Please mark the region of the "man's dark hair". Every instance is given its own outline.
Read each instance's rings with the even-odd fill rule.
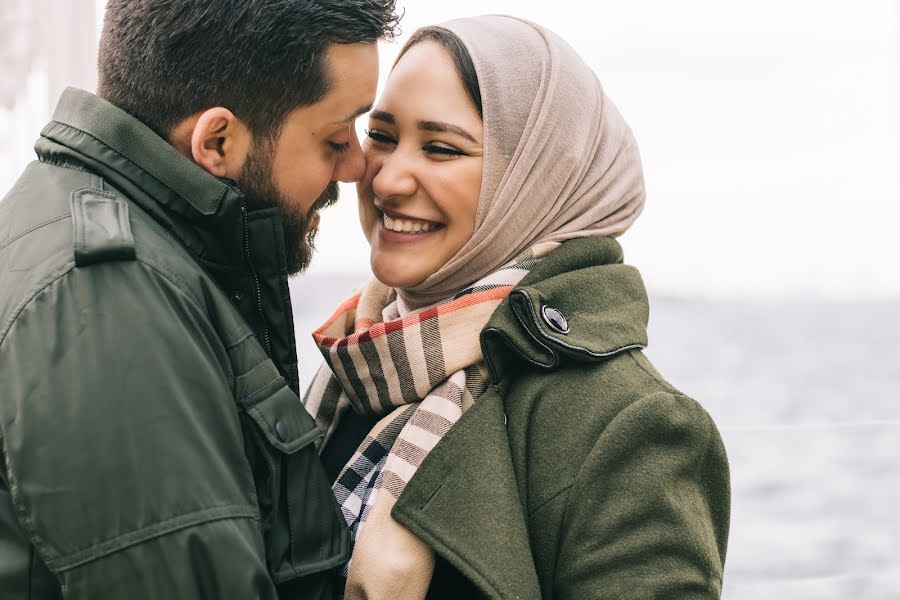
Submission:
[[[98,58],[99,80],[98,95],[139,119],[164,138],[179,121],[199,111],[216,106],[225,106],[244,122],[255,136],[275,137],[290,111],[320,101],[331,89],[325,57],[329,45],[393,39],[399,32],[399,17],[395,11],[396,0],[108,0]]]
[[[478,78],[471,56],[458,36],[449,30],[436,26],[426,26],[415,31],[400,51],[396,60],[395,65],[412,46],[423,41],[433,41],[444,47],[450,54],[461,82],[472,104],[476,109],[479,115],[483,118],[482,103]]]

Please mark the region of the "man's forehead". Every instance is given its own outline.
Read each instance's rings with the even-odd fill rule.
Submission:
[[[352,121],[371,109],[378,81],[378,56],[377,45],[361,43],[355,44],[333,44],[329,47],[327,60],[328,68],[328,78],[331,90],[327,97],[334,101],[334,106],[340,108],[340,114],[335,123]]]
[[[342,127],[349,126],[361,115],[371,110],[377,86],[378,68],[378,59],[377,46],[370,44],[351,44],[341,45],[333,44],[329,49],[328,64],[330,87],[324,97],[314,104],[297,109],[311,119],[317,129]]]
[[[332,122],[331,125],[348,125],[364,114],[370,111],[372,107],[371,103],[359,107],[342,118],[339,118]]]

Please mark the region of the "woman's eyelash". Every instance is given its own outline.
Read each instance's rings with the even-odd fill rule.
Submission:
[[[333,150],[338,153],[342,153],[348,151],[350,148],[350,143],[348,142],[342,143],[328,142]]]
[[[379,132],[366,129],[365,132],[366,136],[377,142],[381,143],[390,144],[394,143],[393,139]]]
[[[442,146],[430,145],[423,146],[424,151],[431,154],[437,154],[447,156],[458,156],[466,154],[459,150]],[[376,131],[365,130],[365,133],[369,138],[378,143],[385,144],[394,144],[397,142],[390,137],[380,132]]]
[[[428,145],[423,148],[426,152],[434,154],[439,154],[451,156],[457,156],[465,154],[462,151],[454,149],[441,146]]]

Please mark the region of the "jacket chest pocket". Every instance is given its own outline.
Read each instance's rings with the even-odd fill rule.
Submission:
[[[245,437],[245,447],[253,474],[262,521],[262,531],[266,546],[268,567],[276,584],[335,567],[347,561],[349,550],[349,534],[313,443],[321,433],[297,396],[277,372],[271,362],[265,361],[239,380],[237,388],[255,388],[252,392],[239,395]],[[247,384],[258,383],[261,379],[268,382],[260,386]]]

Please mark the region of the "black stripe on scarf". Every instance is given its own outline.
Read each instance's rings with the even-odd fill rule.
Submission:
[[[387,334],[388,344],[392,360],[394,364],[400,386],[402,397],[405,402],[410,403],[419,401],[415,386],[413,375],[407,357],[404,336],[404,330],[400,329],[399,330],[391,331]]]
[[[439,323],[439,319],[436,315],[434,318],[427,319],[421,322],[420,325],[422,336],[422,343],[429,380],[430,387],[434,388],[436,386],[446,379],[448,375],[445,370]]]
[[[380,414],[387,414],[394,406],[390,398],[390,392],[384,374],[380,358],[377,350],[374,345],[366,341],[361,340],[359,344],[361,352],[368,367],[370,378],[376,389],[378,400],[383,410]],[[370,398],[370,404],[374,404]]]

